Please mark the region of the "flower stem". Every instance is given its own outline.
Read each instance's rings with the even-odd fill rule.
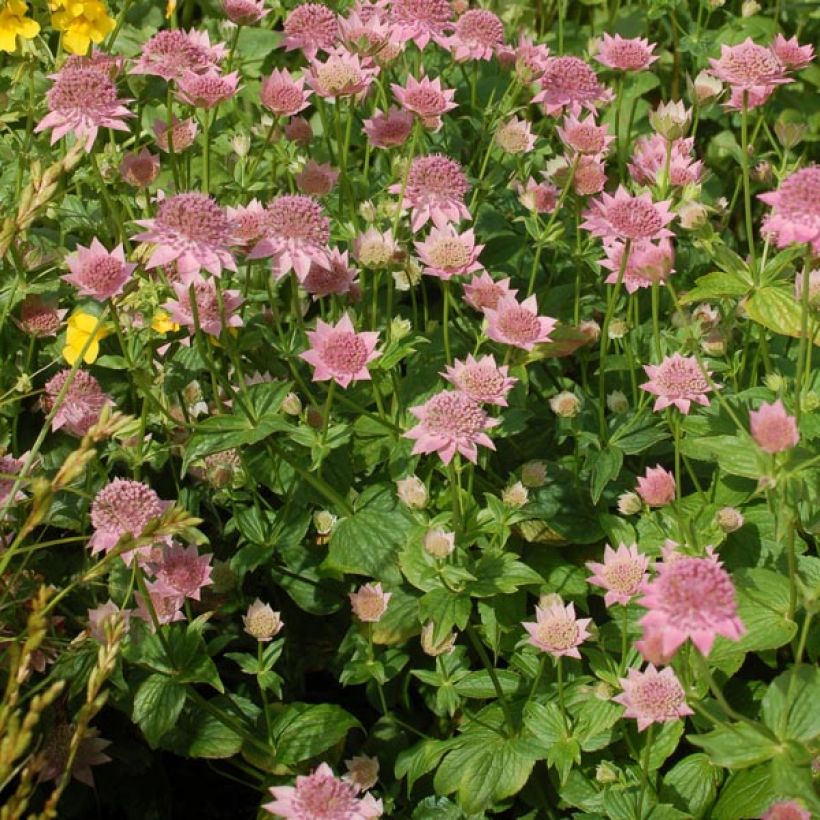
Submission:
[[[202,181],[203,191],[206,195],[209,194],[210,184],[210,140],[211,112],[206,109],[204,113],[203,132],[204,143],[203,144],[202,171]]]
[[[445,279],[442,283],[443,307],[442,319],[445,360],[447,365],[452,364],[452,360],[449,336],[449,316],[450,294],[450,282]]]
[[[537,672],[527,699],[528,704],[533,698],[541,681],[546,664],[547,656],[545,653],[541,655]]]
[[[807,365],[811,362],[812,354],[812,343],[809,339],[809,319],[810,307],[809,303],[810,289],[812,248],[808,246],[802,274],[802,284],[800,296],[801,317],[799,347],[795,375],[795,418],[798,425],[801,417],[801,404],[804,370],[808,370]]]
[[[643,751],[643,757],[640,766],[642,786],[637,798],[636,815],[636,820],[641,820],[645,794],[651,787],[650,782],[649,767],[652,743],[654,738],[654,724],[651,724],[648,729],[646,742]]]
[[[749,161],[748,149],[749,145],[748,136],[748,105],[749,95],[748,91],[743,91],[743,97],[741,115],[741,164],[744,200],[745,220],[746,233],[749,253],[751,257],[753,275],[757,280],[756,260],[751,205]]]
[[[563,662],[562,656],[555,657],[556,668],[557,686],[558,704],[562,720],[566,734],[569,735],[570,731],[569,723],[566,712],[564,700]]]
[[[506,698],[497,675],[484,646],[476,632],[472,624],[468,623],[466,627],[465,631],[481,661],[487,671],[497,695],[499,703],[505,716],[505,721],[510,732],[513,733],[515,729],[515,723]]]

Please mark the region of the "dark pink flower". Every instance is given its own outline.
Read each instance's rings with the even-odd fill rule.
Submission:
[[[40,783],[59,779],[65,771],[69,760],[72,740],[75,732],[75,725],[60,721],[53,726],[49,735],[47,735],[43,750],[45,761],[39,776]],[[111,762],[111,758],[103,752],[112,742],[100,737],[97,728],[86,728],[72,761],[70,771],[71,777],[93,789],[95,783],[91,767]]]
[[[203,72],[216,68],[227,52],[223,44],[211,45],[206,31],[193,31],[186,32],[180,29],[165,29],[158,32],[146,41],[139,58],[129,72],[133,74],[144,74],[158,76],[166,80],[179,80],[186,71]]]
[[[464,285],[464,301],[476,310],[483,311],[496,308],[500,300],[507,297],[514,298],[518,291],[510,287],[510,279],[506,278],[498,281],[493,280],[489,273],[483,272],[482,274],[473,276],[471,280]]]
[[[558,602],[545,606],[536,606],[536,621],[522,624],[530,635],[529,642],[540,650],[558,658],[565,656],[580,659],[581,655],[577,647],[590,636],[587,626],[592,622],[590,618],[576,618],[574,604],[570,603],[565,606]]]
[[[304,76],[295,79],[285,70],[274,69],[269,76],[263,78],[260,91],[260,100],[263,106],[278,116],[293,116],[308,107],[310,94],[304,90],[305,80]]]
[[[508,405],[506,396],[518,380],[508,375],[507,365],[498,366],[493,355],[486,355],[477,360],[471,353],[465,361],[455,360],[453,366],[447,366],[441,375],[455,387],[477,402],[491,404],[504,407]]]
[[[649,240],[639,240],[632,243],[623,273],[622,282],[628,293],[633,293],[638,289],[650,287],[654,282],[663,283],[674,271],[674,248],[669,239],[661,239],[656,242]],[[624,242],[612,239],[605,239],[603,244],[606,258],[598,263],[611,272],[604,281],[608,284],[616,284],[621,271],[625,246]]]
[[[651,507],[664,506],[670,503],[675,499],[676,487],[675,477],[670,472],[658,465],[654,468],[647,468],[644,476],[638,478],[636,491],[645,504]]]
[[[801,46],[795,36],[787,40],[782,34],[778,33],[775,37],[772,46],[773,51],[783,65],[789,70],[798,71],[808,66],[814,58],[814,49],[812,45]]]
[[[787,413],[782,401],[779,399],[772,403],[762,403],[757,411],[750,411],[750,427],[752,438],[759,447],[766,452],[772,454],[783,452],[794,447],[799,443],[800,437],[795,418]]]
[[[173,116],[171,137],[173,142],[174,153],[180,152],[192,145],[197,135],[198,127],[195,119],[191,118],[180,120]],[[165,152],[170,152],[167,120],[157,119],[154,123],[154,132],[158,146]]]
[[[225,289],[218,292],[218,283],[213,279],[204,279],[198,274],[194,274],[181,282],[174,283],[173,288],[177,298],[166,303],[164,307],[168,312],[172,321],[188,327],[193,335],[198,324],[202,331],[217,338],[226,328],[241,327],[244,323],[236,311],[245,301],[238,290]],[[196,318],[192,306],[192,290],[196,308]],[[220,295],[222,304],[220,308]]]
[[[668,140],[660,134],[656,133],[651,135],[639,137],[635,143],[629,169],[632,179],[641,184],[654,185],[659,183],[663,174],[667,171],[667,160]],[[668,182],[674,187],[683,187],[688,184],[700,183],[704,170],[702,162],[691,157],[694,142],[692,138],[673,139],[668,164]]]
[[[622,71],[641,71],[656,61],[658,57],[652,55],[655,45],[643,38],[636,38],[626,39],[617,34],[613,37],[608,34],[604,33],[595,58],[598,62],[610,68]]]
[[[62,429],[76,437],[83,437],[99,419],[103,408],[113,404],[111,397],[105,393],[96,378],[86,371],[77,370],[52,420],[51,427],[54,431]],[[44,393],[41,399],[41,404],[46,414],[51,412],[58,396],[71,372],[68,368],[53,376],[44,386]]]
[[[18,458],[8,454],[0,455],[0,505],[5,505],[9,495],[15,483],[15,478],[21,471],[27,459],[28,453],[24,453]],[[13,501],[19,501],[26,497],[22,491],[18,490]]]
[[[100,301],[104,301],[122,292],[137,265],[126,262],[122,243],[110,253],[95,237],[88,248],[78,245],[74,253],[65,258],[70,272],[60,278],[75,286],[81,296],[88,296]]]
[[[457,107],[454,101],[455,90],[443,88],[439,76],[432,80],[423,75],[420,81],[416,80],[412,75],[408,75],[405,87],[395,83],[391,84],[392,91],[402,108],[419,116],[425,127],[437,132],[442,125],[441,116],[445,113]]]
[[[212,554],[199,555],[196,545],[191,545],[187,548],[176,544],[172,544],[163,548],[159,562],[152,564],[152,569],[156,577],[155,590],[160,594],[167,597],[179,597],[200,600],[201,589],[211,584],[212,567],[210,565]]]
[[[604,558],[603,562],[587,562],[586,565],[594,574],[588,578],[588,583],[596,585],[606,590],[604,601],[607,607],[617,603],[625,607],[639,591],[642,583],[646,580],[649,561],[648,556],[640,554],[636,544],[629,547],[622,543],[615,551],[609,544],[605,545]]]
[[[124,155],[120,168],[120,174],[127,183],[135,187],[142,188],[150,186],[156,179],[159,174],[160,168],[159,156],[151,154],[147,147],[143,147],[139,152],[130,152]]]
[[[184,598],[177,595],[164,595],[157,587],[157,582],[150,582],[146,585],[151,605],[150,609],[145,598],[141,592],[135,592],[135,599],[138,607],[133,611],[133,615],[146,622],[152,634],[155,630],[154,621],[152,614],[156,615],[157,622],[161,625],[185,620],[185,615],[182,610]]]
[[[560,115],[566,110],[577,115],[585,108],[594,112],[599,105],[608,102],[612,99],[612,92],[601,85],[595,72],[586,62],[579,58],[571,56],[547,57],[544,71],[539,80],[541,89],[532,99],[533,103],[542,103],[546,114],[550,116]]]
[[[226,16],[229,20],[237,25],[247,26],[256,24],[269,14],[269,10],[265,8],[264,0],[223,0],[222,8]]]
[[[302,283],[303,288],[316,299],[330,295],[344,295],[350,293],[359,271],[349,265],[348,251],[340,252],[337,248],[333,248],[325,262],[312,262],[307,276]]]
[[[815,254],[820,254],[820,165],[812,164],[794,172],[784,179],[777,190],[759,195],[760,199],[772,207],[771,213],[765,218],[761,231],[766,236],[773,239],[776,245],[781,248],[793,244],[810,243]]]
[[[497,49],[504,43],[504,28],[501,20],[494,12],[477,8],[465,11],[456,21],[453,33],[449,36],[435,35],[435,41],[451,51],[456,62],[464,62],[470,60],[491,60]]]
[[[313,138],[313,131],[308,121],[302,117],[292,117],[284,127],[284,134],[287,139],[292,141],[303,147],[309,146]]]
[[[560,193],[558,187],[547,181],[542,171],[543,180],[539,182],[531,176],[527,181],[526,186],[522,187],[519,182],[517,189],[519,202],[528,209],[537,213],[551,213],[555,210]]]
[[[311,159],[306,164],[302,171],[295,175],[296,185],[300,192],[307,195],[318,197],[325,196],[331,192],[335,186],[339,173],[328,163],[317,163]]]
[[[363,129],[373,147],[386,148],[396,147],[405,143],[413,126],[414,118],[412,112],[401,110],[392,105],[387,112],[376,111],[372,117],[363,121]]]
[[[43,338],[56,335],[67,312],[67,309],[57,309],[56,302],[45,300],[39,295],[31,295],[26,297],[21,307],[20,317],[16,324],[27,334],[38,338]]]
[[[425,48],[433,36],[440,36],[453,29],[453,11],[449,0],[392,0],[390,7],[390,21],[393,25],[394,37],[401,42],[413,41],[420,50]]]
[[[676,218],[670,210],[671,200],[653,202],[650,192],[645,192],[637,196],[630,195],[623,186],[619,186],[614,196],[604,193],[597,199],[591,201],[589,209],[584,213],[585,220],[581,226],[596,236],[617,239],[656,239],[675,236],[666,226]]]
[[[659,672],[651,662],[643,672],[631,667],[626,677],[619,680],[624,691],[612,699],[625,707],[624,717],[637,719],[638,730],[642,731],[654,723],[662,723],[676,720],[695,713],[686,703],[685,692],[672,668],[668,667]]]
[[[535,294],[519,303],[510,295],[498,300],[495,308],[485,308],[484,312],[487,319],[487,336],[492,340],[530,351],[536,344],[549,341],[551,333],[557,323],[555,319],[538,315],[538,308]]]
[[[338,35],[338,23],[336,14],[327,6],[321,3],[308,2],[297,6],[288,15],[284,22],[285,46],[286,51],[301,49],[304,55],[309,59],[314,58],[319,50],[327,51],[333,47]]]
[[[604,125],[598,126],[595,121],[595,114],[593,113],[582,120],[571,114],[566,115],[562,125],[556,128],[556,132],[564,145],[573,151],[583,154],[596,155],[605,153],[615,137],[609,135],[608,127]]]
[[[695,357],[684,357],[676,353],[671,356],[665,357],[660,365],[645,365],[644,369],[651,380],[641,385],[642,389],[657,396],[653,409],[657,411],[675,405],[683,414],[688,414],[692,402],[705,406],[710,405],[706,394],[712,390],[708,380],[712,372],[704,373]]]
[[[371,380],[367,364],[381,355],[376,349],[379,334],[375,332],[356,332],[348,314],[344,314],[335,326],[318,319],[316,330],[307,332],[310,348],[299,356],[314,367],[313,381],[326,381],[331,379],[345,389],[352,381]]]
[[[350,51],[379,60],[382,53],[389,48],[394,37],[392,27],[379,7],[367,6],[377,11],[370,13],[360,14],[354,5],[353,10],[339,20],[339,38],[343,45]]]
[[[216,68],[203,73],[186,71],[179,80],[179,96],[182,101],[198,108],[211,109],[234,96],[238,89],[239,75],[236,71],[226,75],[221,75]]]

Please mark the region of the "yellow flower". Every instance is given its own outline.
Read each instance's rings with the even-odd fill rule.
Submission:
[[[172,321],[169,314],[162,310],[158,310],[154,315],[152,320],[151,327],[155,332],[163,334],[176,331],[179,329],[179,324]]]
[[[48,0],[52,13],[52,23],[57,30],[63,33],[62,44],[66,51],[76,54],[86,54],[91,43],[100,43],[115,26],[115,20],[109,16],[105,5],[99,0]]]
[[[167,0],[166,4],[166,8],[165,15],[166,19],[171,19],[177,7],[177,0]]]
[[[83,356],[83,361],[88,364],[94,363],[99,354],[99,342],[113,332],[112,326],[107,323],[100,323],[98,316],[80,311],[71,316],[67,323],[66,344],[61,353],[69,365],[73,365],[82,352],[89,338],[93,336]]]
[[[0,51],[13,52],[17,49],[17,35],[25,39],[32,39],[39,33],[40,27],[37,22],[25,16],[28,10],[26,3],[21,0],[8,0],[0,10]]]

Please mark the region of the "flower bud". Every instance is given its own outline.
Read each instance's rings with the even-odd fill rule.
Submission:
[[[595,779],[597,783],[604,785],[615,783],[619,781],[619,775],[618,771],[612,764],[607,761],[603,761],[596,766],[595,775]]]
[[[705,70],[702,70],[695,78],[693,85],[694,96],[698,103],[702,104],[715,98],[721,94],[723,90],[723,83],[719,78],[715,77]]]
[[[600,325],[594,320],[583,320],[578,325],[578,329],[586,338],[588,342],[594,342],[599,339],[601,330]]]
[[[301,401],[299,397],[296,393],[291,391],[285,397],[282,403],[282,409],[286,414],[294,416],[299,416],[303,409]]]
[[[423,549],[430,555],[437,559],[444,559],[452,553],[455,547],[455,534],[437,527],[428,530],[423,539]]]
[[[407,506],[414,509],[424,509],[428,501],[428,493],[425,484],[416,475],[411,475],[396,482],[398,499]]]
[[[744,18],[755,16],[759,12],[761,8],[760,4],[754,0],[744,0],[741,7],[741,16]]]
[[[678,209],[677,213],[680,225],[687,230],[696,230],[705,225],[707,221],[708,216],[706,207],[701,203],[693,201],[689,201],[682,204]]]
[[[337,520],[337,517],[328,511],[324,510],[314,512],[313,517],[313,524],[318,534],[324,536],[329,534],[332,530]]]
[[[683,102],[679,100],[674,102],[662,103],[649,116],[650,123],[654,130],[667,139],[674,140],[685,136],[688,129],[691,117],[691,111],[686,108]]]
[[[781,374],[773,372],[764,376],[763,380],[766,387],[774,393],[779,393],[786,389],[787,379]]]
[[[701,348],[708,356],[724,356],[727,350],[727,340],[723,332],[720,328],[715,328],[710,330],[701,340]]]
[[[427,656],[436,657],[443,654],[452,654],[458,634],[452,632],[437,644],[433,644],[433,637],[435,629],[435,625],[432,621],[428,621],[423,627],[421,631],[421,645],[423,650]]]
[[[235,134],[231,140],[231,148],[238,157],[243,158],[247,156],[250,150],[251,144],[250,136],[246,134]]]
[[[608,338],[611,340],[617,340],[626,336],[629,331],[629,325],[624,319],[613,319],[610,323],[608,330]]]
[[[547,464],[543,461],[534,460],[525,463],[522,467],[521,474],[521,481],[524,486],[530,488],[537,488],[542,486],[546,483],[547,471]]]
[[[752,176],[755,181],[770,185],[773,179],[773,170],[770,163],[767,161],[760,161],[755,167],[752,172]]]
[[[780,142],[785,148],[792,149],[802,141],[807,129],[805,122],[793,122],[782,120],[778,120],[775,124],[774,129],[777,137]]]
[[[626,395],[621,391],[617,390],[607,395],[606,402],[608,409],[615,414],[621,414],[627,412],[629,408],[629,403]]]
[[[280,617],[280,613],[274,611],[268,604],[264,604],[258,598],[249,607],[246,613],[243,617],[244,631],[260,642],[267,642],[280,632],[284,625]]]
[[[740,529],[744,524],[744,519],[740,511],[732,507],[723,507],[716,513],[716,522],[721,530],[726,533],[731,533]]]
[[[390,338],[396,341],[398,341],[409,335],[412,330],[412,324],[408,319],[401,317],[396,317],[391,321],[390,330]]]
[[[502,491],[502,500],[505,505],[515,508],[523,507],[528,501],[528,492],[523,483],[519,481]]]
[[[623,515],[632,515],[640,512],[642,505],[640,497],[635,492],[625,492],[618,497],[617,504],[618,511]]]
[[[562,391],[549,399],[549,405],[552,411],[558,416],[562,418],[572,418],[578,415],[581,405],[581,401],[575,394],[568,391]]]
[[[378,217],[378,212],[376,207],[371,200],[366,200],[361,202],[358,209],[361,217],[368,223],[374,223]]]

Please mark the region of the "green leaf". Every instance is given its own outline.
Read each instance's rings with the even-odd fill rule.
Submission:
[[[623,451],[611,444],[598,454],[592,466],[591,495],[593,503],[597,504],[601,495],[608,484],[617,477],[623,464]]]
[[[197,706],[185,711],[191,714],[186,722],[183,718],[183,728],[187,742],[187,746],[183,753],[196,758],[223,759],[233,756],[241,750],[243,741],[239,735],[212,714],[204,711]],[[249,700],[233,694],[230,700],[219,696],[208,701],[215,707],[230,714],[237,705],[253,724],[260,712],[259,708]]]
[[[574,765],[580,764],[581,760],[581,748],[577,740],[573,738],[561,738],[550,746],[547,756],[547,764],[555,768],[558,772],[561,785],[565,783],[570,771]]]
[[[580,741],[583,751],[596,751],[604,748],[609,745],[612,740],[612,734],[611,730],[623,715],[623,709],[617,704],[609,700],[602,700],[594,696],[588,698],[583,702],[574,731],[574,736]]]
[[[455,689],[458,694],[466,698],[485,699],[498,697],[496,691],[489,674],[486,670],[480,670],[466,675],[455,684]],[[495,674],[505,695],[513,695],[522,694],[526,691],[526,687],[521,677],[511,670],[498,669]]]
[[[279,715],[273,725],[272,729],[277,761],[285,765],[293,765],[318,755],[343,740],[349,730],[360,727],[359,721],[342,708],[333,704],[309,704],[296,702],[287,706],[284,712]]]
[[[735,436],[722,435],[718,436],[684,438],[681,444],[681,452],[692,459],[717,461],[721,469],[731,474],[751,478],[758,478],[766,473],[769,468],[763,453],[746,439]]]
[[[696,281],[696,286],[680,298],[684,304],[691,304],[709,299],[732,298],[744,297],[751,291],[753,284],[740,276],[726,272],[712,272],[700,277]]]
[[[773,758],[778,752],[780,747],[761,733],[745,723],[736,723],[719,727],[705,734],[688,735],[687,739],[696,746],[703,748],[715,765],[731,768],[746,768],[762,763]]]
[[[467,582],[466,588],[470,595],[477,597],[490,597],[499,593],[508,594],[515,592],[519,586],[531,584],[540,585],[544,583],[544,579],[534,570],[517,559],[514,553],[505,553],[484,554],[474,565],[470,566],[470,571],[476,580]]]
[[[459,594],[443,588],[438,588],[426,593],[419,601],[419,615],[422,622],[432,621],[435,626],[432,640],[434,644],[441,642],[448,634],[454,626],[461,630],[465,628],[471,612],[472,604],[470,597],[463,593]]]
[[[682,810],[687,810],[696,818],[704,817],[708,809],[714,801],[721,778],[719,770],[711,764],[707,755],[697,753],[680,760],[663,778],[660,797],[666,802],[670,802]]]
[[[770,766],[766,764],[740,770],[732,773],[720,793],[719,798],[711,813],[712,820],[738,820],[742,818],[759,817],[768,807],[773,798]]]
[[[770,685],[762,702],[762,719],[782,740],[794,740],[807,743],[816,740],[820,733],[820,669],[804,666],[797,671],[791,670],[778,676]]]
[[[664,722],[660,729],[655,735],[649,755],[649,766],[650,770],[656,770],[660,768],[668,757],[676,750],[684,730],[684,722],[680,720]]]
[[[162,737],[175,726],[186,699],[185,687],[172,678],[160,673],[153,673],[140,686],[134,698],[132,718],[139,726],[150,746],[156,747]]]
[[[398,755],[395,765],[395,777],[400,778],[407,777],[408,782],[407,786],[408,792],[419,779],[437,766],[444,754],[461,744],[461,738],[451,738],[447,740],[423,740],[409,749],[403,751]]]
[[[745,311],[752,320],[779,334],[797,337],[801,336],[801,308],[795,298],[793,288],[777,286],[764,286],[750,296],[744,304]],[[814,344],[820,344],[820,331],[816,331],[813,340]]]

